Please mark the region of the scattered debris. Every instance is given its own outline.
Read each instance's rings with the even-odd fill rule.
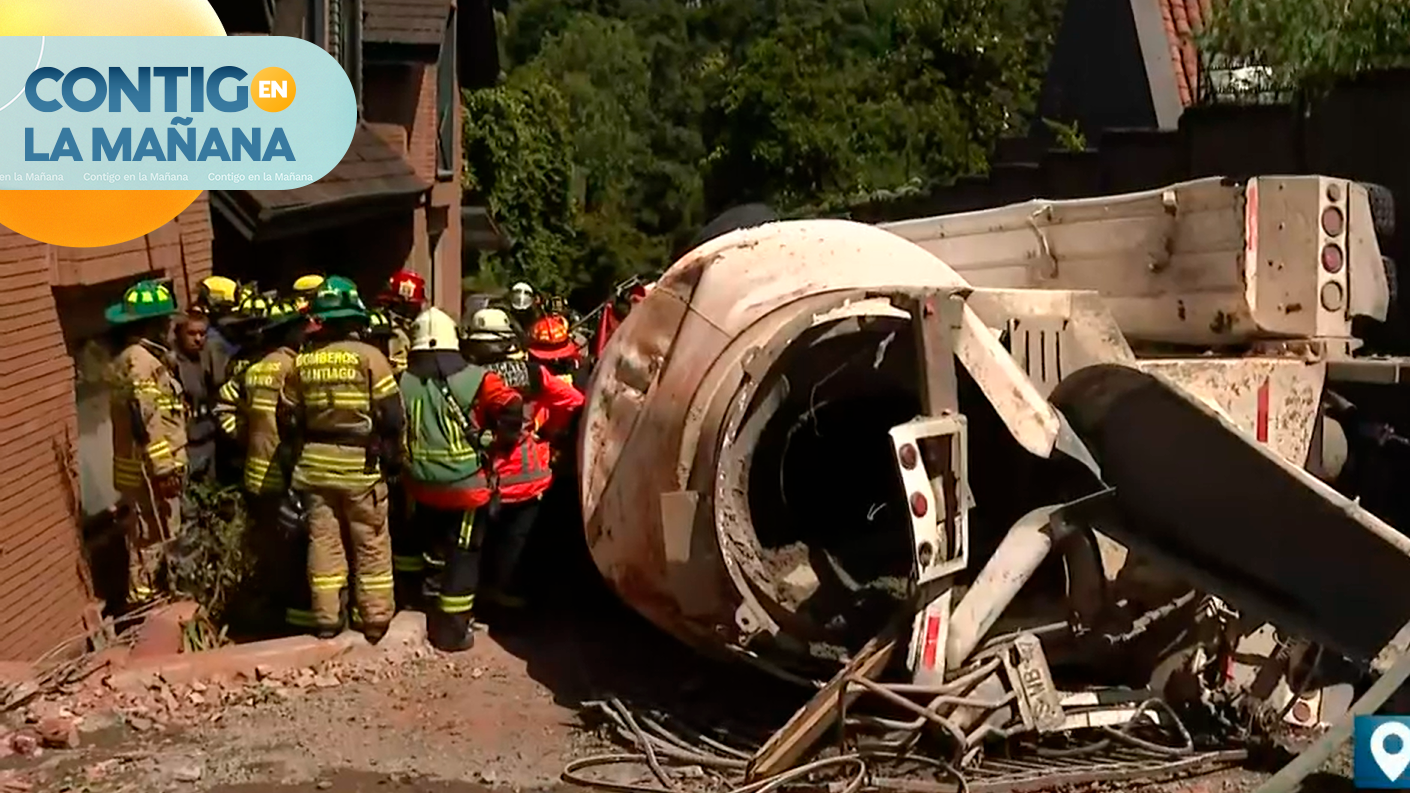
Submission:
[[[36,728],[37,735],[44,745],[51,748],[72,749],[77,748],[80,743],[78,724],[79,720],[74,716],[54,715],[40,720]]]

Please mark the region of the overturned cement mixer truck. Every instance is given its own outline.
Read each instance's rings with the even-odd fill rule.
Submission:
[[[957,700],[931,707],[967,750],[992,736],[1130,721],[1150,692],[1208,710],[1236,708],[1311,726],[1340,719],[1373,676],[1392,667],[1410,638],[1410,540],[1335,488],[1348,466],[1347,394],[1368,383],[1398,383],[1410,360],[1362,357],[1353,324],[1384,322],[1391,307],[1394,272],[1377,245],[1389,196],[1346,179],[1298,176],[1200,180],[1142,193],[1069,201],[1043,201],[875,227],[841,220],[778,221],[721,235],[680,258],[629,316],[601,358],[582,421],[579,486],[588,545],[601,573],[621,598],[664,630],[704,652],[741,659],[801,684],[902,678],[909,691],[947,692]],[[1094,697],[1094,681],[1131,697]]]

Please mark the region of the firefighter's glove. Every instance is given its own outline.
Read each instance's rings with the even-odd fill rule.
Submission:
[[[525,428],[524,404],[522,396],[515,396],[512,400],[498,411],[493,420],[493,436],[492,451],[503,454],[507,454],[517,447]]]

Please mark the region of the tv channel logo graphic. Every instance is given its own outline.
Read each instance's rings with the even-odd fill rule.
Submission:
[[[1398,717],[1356,716],[1354,726],[1354,783],[1358,788],[1397,789],[1410,787],[1410,773],[1406,772],[1410,764],[1410,717]]]
[[[159,37],[18,37],[33,46],[15,47],[28,55],[22,74],[14,74],[14,59],[6,59],[0,85],[0,190],[129,190],[292,189],[310,184],[334,169],[348,149],[357,123],[356,99],[345,71],[327,52],[307,41],[286,37],[163,36]]]

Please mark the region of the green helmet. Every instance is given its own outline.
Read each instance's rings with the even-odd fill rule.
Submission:
[[[107,308],[104,316],[110,324],[119,325],[150,319],[169,317],[178,311],[170,286],[158,280],[142,280],[125,291],[122,301]]]
[[[330,276],[314,295],[310,307],[310,313],[319,320],[351,318],[366,320],[368,316],[368,310],[361,298],[355,284],[347,278],[339,276]]]

